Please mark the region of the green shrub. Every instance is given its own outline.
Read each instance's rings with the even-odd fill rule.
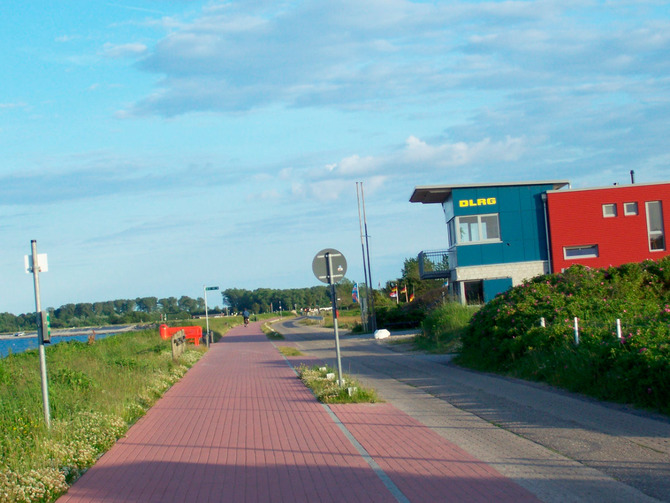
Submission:
[[[461,337],[471,318],[479,307],[464,306],[457,302],[449,301],[443,303],[438,307],[429,312],[422,324],[422,335],[415,337],[415,345],[422,349],[426,349],[438,353],[455,352],[461,347]]]
[[[611,400],[632,403],[670,413],[670,256],[656,261],[627,264],[616,268],[592,269],[582,266],[573,266],[561,274],[537,277],[500,295],[481,308],[473,317],[462,337],[463,346],[458,362],[480,369],[506,372],[526,378],[541,380],[576,391]],[[576,316],[580,322],[580,344],[575,345],[573,324]],[[623,336],[620,341],[616,333],[616,318],[621,320]],[[539,326],[541,317],[545,320],[546,327]]]

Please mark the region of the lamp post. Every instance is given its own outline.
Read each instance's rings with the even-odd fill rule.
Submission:
[[[207,347],[209,347],[210,343],[210,338],[211,336],[209,328],[208,314],[207,295],[207,291],[215,290],[219,290],[219,286],[209,287],[204,286],[205,313],[206,315],[206,339]]]

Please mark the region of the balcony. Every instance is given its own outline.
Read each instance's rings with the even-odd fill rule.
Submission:
[[[439,251],[423,251],[419,253],[418,258],[419,275],[421,280],[428,279],[442,279],[450,277],[449,258],[450,253],[444,249]]]

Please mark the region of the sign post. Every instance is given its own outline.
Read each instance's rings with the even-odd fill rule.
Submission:
[[[50,412],[48,386],[44,343],[50,341],[48,323],[48,317],[43,315],[41,309],[39,278],[39,272],[45,272],[48,270],[46,254],[37,255],[36,240],[31,240],[31,256],[25,256],[26,272],[33,274],[35,296],[36,314],[36,321],[38,337],[38,347],[39,355],[43,404],[45,424],[50,430]],[[45,342],[45,333],[46,331],[47,337]]]
[[[339,339],[338,326],[337,297],[336,298],[335,284],[345,277],[347,266],[346,260],[342,253],[334,249],[324,249],[318,253],[313,260],[312,268],[315,275],[319,280],[330,285],[331,289],[332,309],[338,371],[338,383],[340,387],[344,387]]]
[[[206,342],[208,349],[210,345],[210,336],[208,316],[207,297],[207,291],[218,290],[219,288],[218,286],[212,287],[208,287],[204,286],[204,298],[205,302],[206,320]]]

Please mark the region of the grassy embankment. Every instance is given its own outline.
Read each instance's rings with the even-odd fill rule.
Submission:
[[[0,502],[22,502],[51,501],[61,493],[123,434],[173,384],[200,358],[205,348],[190,346],[176,363],[172,359],[170,342],[161,340],[156,329],[126,333],[89,343],[69,342],[46,346],[46,353],[51,421],[50,431],[45,425],[42,399],[38,352],[34,350],[0,359]]]

